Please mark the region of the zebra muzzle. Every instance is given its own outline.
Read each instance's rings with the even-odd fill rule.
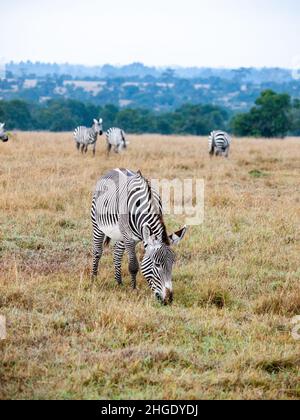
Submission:
[[[166,289],[166,295],[164,301],[163,299],[163,303],[165,306],[170,305],[173,303],[174,298],[173,291],[169,290],[171,289]]]

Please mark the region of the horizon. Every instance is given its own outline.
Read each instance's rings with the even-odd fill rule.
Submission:
[[[273,69],[285,70],[289,71],[293,70],[293,67],[269,66],[260,66],[262,67],[254,66],[227,67],[223,66],[199,66],[195,65],[187,66],[178,64],[162,65],[146,64],[142,62],[136,61],[129,62],[125,63],[112,63],[108,62],[96,64],[86,64],[78,62],[71,62],[67,61],[63,62],[53,61],[46,61],[36,60],[25,59],[17,61],[13,60],[6,61],[4,65],[12,64],[19,65],[22,63],[31,63],[34,65],[38,64],[55,65],[59,65],[80,66],[88,68],[111,66],[116,68],[120,68],[133,65],[141,65],[145,67],[153,68],[158,69],[170,69],[174,70],[179,69],[202,69],[223,70],[227,70],[252,69],[256,70]]]

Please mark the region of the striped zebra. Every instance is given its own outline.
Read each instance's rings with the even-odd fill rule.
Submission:
[[[0,123],[0,140],[3,142],[7,142],[9,139],[7,134],[5,130],[5,123]]]
[[[103,120],[99,118],[99,122],[97,119],[94,119],[93,124],[91,128],[89,128],[82,126],[76,128],[74,132],[74,138],[76,142],[77,149],[80,150],[80,146],[81,148],[81,152],[83,153],[87,153],[88,148],[89,144],[93,146],[93,154],[95,157],[96,150],[96,146],[98,135],[99,133],[100,137],[103,133]]]
[[[173,302],[172,271],[176,256],[170,246],[180,243],[187,230],[186,226],[169,237],[163,219],[161,200],[158,194],[151,187],[149,182],[144,178],[140,172],[136,173],[126,169],[116,169],[109,172],[98,182],[93,200],[91,216],[93,227],[93,277],[97,277],[99,264],[103,251],[103,246],[112,240],[114,244],[114,255],[115,277],[118,284],[122,285],[121,263],[126,250],[129,255],[129,270],[132,282],[132,288],[136,289],[136,279],[139,269],[139,265],[136,254],[136,245],[143,241],[145,252],[141,266],[141,271],[158,300],[165,305]]]
[[[107,150],[108,156],[110,153],[112,148],[113,148],[115,153],[118,153],[127,148],[128,142],[127,142],[125,133],[122,129],[113,127],[115,128],[111,128],[106,132]]]
[[[210,134],[209,139],[209,152],[212,157],[213,155],[220,156],[224,156],[227,158],[229,157],[229,153],[231,144],[231,138],[226,132],[222,131],[214,131]]]

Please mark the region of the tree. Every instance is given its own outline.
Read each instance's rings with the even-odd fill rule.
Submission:
[[[173,122],[174,131],[177,133],[199,135],[207,135],[211,131],[215,129],[227,129],[227,121],[228,119],[227,112],[221,108],[209,105],[192,105],[188,104],[183,106],[176,111],[172,118]]]
[[[100,115],[104,122],[104,126],[108,129],[111,127],[112,127],[117,124],[115,124],[116,118],[119,112],[119,108],[113,105],[106,105],[100,110],[101,115]]]
[[[75,129],[78,125],[91,126],[94,118],[99,118],[101,113],[99,107],[72,100],[52,100],[47,102],[44,106],[36,108],[33,112],[36,123],[36,128],[44,130],[57,131],[67,131]]]
[[[6,127],[10,129],[30,130],[30,129],[34,128],[34,123],[32,118],[30,109],[29,105],[25,102],[20,100],[14,100],[7,102],[1,102],[0,107],[0,111],[1,119],[6,123]]]
[[[295,99],[293,103],[293,107],[292,107],[290,115],[291,121],[291,134],[296,136],[300,136],[300,101],[299,99]]]
[[[116,118],[116,124],[128,132],[135,133],[150,133],[155,131],[154,127],[154,117],[151,111],[135,109],[122,109],[118,114]]]
[[[162,74],[162,80],[166,81],[164,82],[169,82],[174,80],[175,76],[175,70],[171,68],[167,68]]]
[[[256,106],[251,109],[249,113],[237,115],[233,120],[232,125],[235,134],[243,136],[259,136],[267,138],[278,137],[285,137],[292,127],[290,115],[291,107],[291,97],[287,94],[278,94],[271,90],[265,90],[255,102]]]

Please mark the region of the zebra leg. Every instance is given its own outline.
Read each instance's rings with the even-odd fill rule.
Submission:
[[[230,148],[229,146],[226,150],[225,155],[226,158],[229,158],[229,154]]]
[[[103,246],[105,238],[105,234],[96,226],[94,226],[93,241],[93,278],[97,278],[98,272],[99,263],[103,253]]]
[[[96,144],[94,144],[93,149],[93,155],[95,158],[96,152]]]
[[[79,151],[80,149],[80,143],[76,143],[77,150]]]
[[[125,244],[122,242],[117,242],[114,247],[114,259],[115,275],[115,279],[119,285],[122,285],[123,284],[122,279],[122,275],[121,271],[122,261],[124,255],[125,249]]]
[[[84,152],[85,145],[83,144],[82,143],[81,150],[82,155]]]
[[[84,152],[85,150],[85,155],[87,153],[88,149],[88,145],[86,145],[85,148]]]
[[[136,254],[136,242],[132,241],[129,241],[124,244],[129,255],[129,271],[131,275],[131,282],[133,290],[137,289],[136,288],[136,280],[137,274],[139,270],[139,265],[138,260]]]

